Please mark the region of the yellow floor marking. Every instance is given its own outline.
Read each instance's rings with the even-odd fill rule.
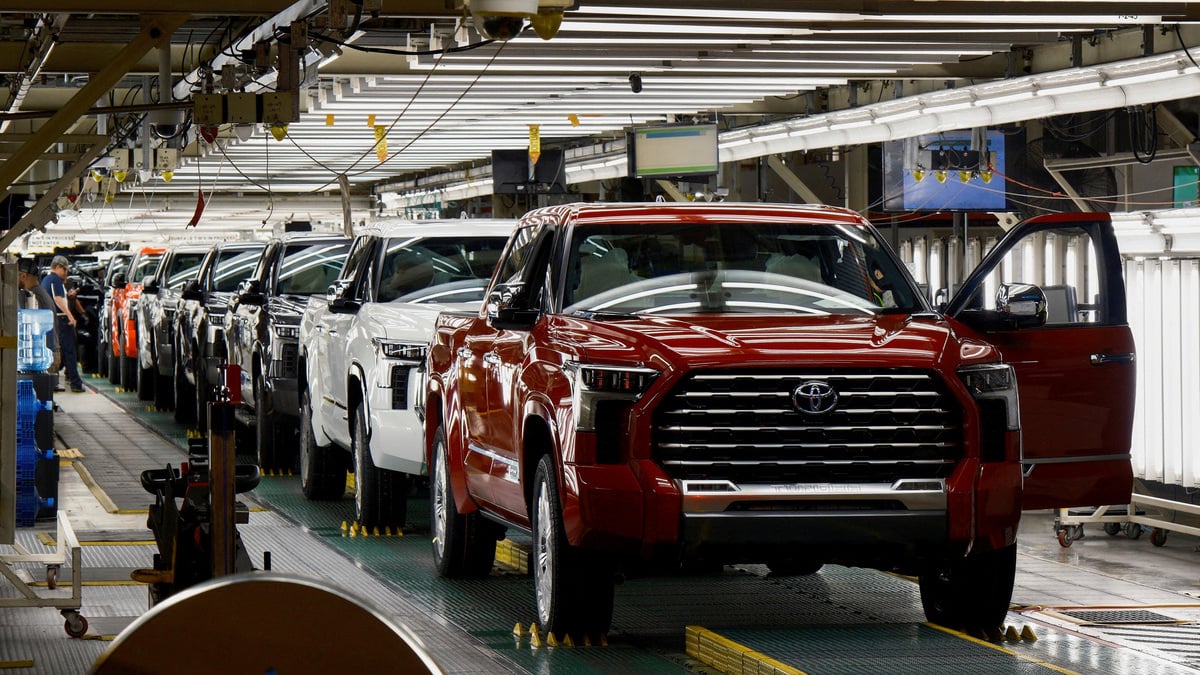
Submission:
[[[33,659],[25,659],[23,660],[16,660],[0,661],[0,669],[7,669],[30,668],[34,667],[35,663]]]
[[[923,622],[924,625],[962,639],[1014,656],[1023,661],[1036,664],[1064,675],[1080,675],[1075,671],[1064,668],[1040,659],[1028,656],[974,637],[962,632],[929,622]]]
[[[778,661],[700,626],[686,626],[686,650],[689,655],[724,672],[733,674],[766,672],[775,675],[806,675],[803,671]]]
[[[81,459],[86,456],[77,448],[67,448],[65,449],[60,449],[58,452],[60,459]]]
[[[116,514],[120,511],[115,503],[98,484],[87,469],[82,463],[75,462],[73,465],[76,471],[100,504],[107,512]]]

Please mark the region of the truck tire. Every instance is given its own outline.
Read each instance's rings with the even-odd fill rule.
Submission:
[[[208,406],[211,396],[211,388],[207,380],[207,374],[203,358],[198,357],[193,379],[195,383],[194,390],[194,411],[195,426],[205,434],[209,428],[208,419]],[[193,352],[196,356],[201,353],[197,346]]]
[[[1016,545],[1012,544],[1003,548],[945,561],[920,575],[919,582],[922,604],[927,618],[930,622],[957,629],[992,631],[1002,626],[1009,607],[1015,578],[1016,560]]]
[[[110,343],[110,350],[107,361],[108,365],[107,372],[108,379],[111,384],[116,385],[120,384],[121,367],[120,358],[111,351],[112,347]]]
[[[156,370],[153,366],[150,368],[141,368],[139,359],[134,357],[133,361],[138,372],[136,380],[137,395],[139,400],[146,401],[154,399],[155,395],[155,388]]]
[[[338,500],[345,494],[347,463],[345,452],[331,446],[321,446],[317,444],[311,420],[311,405],[308,392],[305,387],[300,393],[300,474],[302,491],[309,500]]]
[[[269,471],[293,468],[294,454],[288,453],[283,444],[279,442],[276,426],[276,418],[268,395],[261,379],[257,379],[254,383],[255,429],[255,444],[257,448],[257,461],[262,471]]]
[[[450,578],[483,578],[489,574],[494,564],[497,540],[503,536],[504,530],[499,525],[487,520],[477,511],[465,515],[458,513],[449,476],[448,453],[443,429],[439,427],[435,432],[434,439],[432,476],[430,482],[431,532],[434,564],[440,576]]]
[[[570,635],[578,641],[586,637],[595,641],[608,632],[612,621],[615,579],[613,567],[601,556],[572,547],[566,537],[553,462],[548,454],[539,461],[534,481],[533,528],[534,534],[533,571],[538,621],[546,630],[559,636]]]
[[[404,527],[407,511],[408,477],[403,473],[377,468],[371,456],[368,439],[365,406],[361,404],[355,408],[351,433],[355,478],[355,502],[357,522],[364,527],[373,528],[391,527],[400,528]]]
[[[95,374],[99,376],[107,376],[108,372],[108,350],[111,349],[105,341],[99,340],[96,346],[96,367]]]
[[[155,407],[161,411],[170,410],[174,408],[174,384],[173,377],[161,375],[155,369],[152,376],[155,378],[153,389],[153,398]]]
[[[123,350],[119,360],[120,364],[120,387],[126,391],[131,392],[135,392],[137,388],[137,380],[138,362],[136,357],[128,357]]]
[[[181,425],[187,425],[195,422],[195,387],[187,381],[183,365],[177,356],[175,361],[173,382],[174,386],[174,420]],[[176,355],[180,353],[177,348]]]

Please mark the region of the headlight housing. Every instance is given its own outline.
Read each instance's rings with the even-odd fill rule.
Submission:
[[[417,363],[424,363],[428,350],[428,343],[419,343],[381,338],[374,338],[373,343],[378,353],[386,358]]]
[[[573,407],[577,431],[595,431],[597,412],[603,401],[614,401],[635,402],[643,395],[660,373],[653,368],[586,364],[570,361],[563,365],[564,370],[573,380]]]
[[[272,329],[276,337],[283,339],[299,340],[300,327],[296,324],[273,324]]]
[[[958,370],[958,375],[967,389],[976,400],[981,401],[998,400],[1003,402],[1005,407],[1005,422],[1008,431],[1020,430],[1020,418],[1016,374],[1010,365],[999,363],[964,366]]]

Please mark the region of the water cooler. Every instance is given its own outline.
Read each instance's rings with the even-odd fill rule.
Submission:
[[[37,309],[18,309],[18,354],[17,477],[17,526],[32,526],[38,518],[54,518],[57,512],[59,473],[59,458],[54,446],[53,415],[53,396],[58,374],[47,372],[53,360],[53,354],[47,344],[47,334],[53,329],[55,318],[52,311]]]

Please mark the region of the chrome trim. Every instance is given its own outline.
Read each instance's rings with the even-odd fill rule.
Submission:
[[[753,443],[753,448],[875,448],[883,446],[894,448],[936,447],[957,447],[958,444],[949,442],[931,443],[897,443],[893,442],[877,443]],[[743,447],[747,444],[727,443],[705,443],[703,447],[709,448],[732,449]],[[660,443],[656,446],[663,448],[691,448],[696,444],[686,443]],[[895,464],[904,463],[908,461],[907,459],[890,462]],[[713,461],[708,461],[707,464],[719,464],[725,462]]]
[[[1034,459],[1022,459],[1021,464],[1026,465],[1053,464],[1075,463],[1105,461],[1131,461],[1131,453],[1124,453],[1122,454],[1114,454],[1096,455],[1073,457],[1054,457]]]
[[[484,456],[490,459],[494,463],[499,463],[505,466],[505,471],[502,477],[505,480],[512,483],[519,483],[519,465],[517,461],[481,447],[475,444],[469,444],[467,450],[468,452]]]
[[[894,464],[937,466],[955,464],[954,460],[946,459],[924,460],[815,460],[776,460],[768,462],[757,460],[724,460],[717,462],[705,460],[663,460],[661,464],[671,466],[709,466],[716,464],[723,466],[757,466],[768,463],[773,465],[788,466],[803,466],[807,465],[820,466],[885,465],[896,465]]]
[[[923,431],[931,431],[957,429],[957,426],[937,425],[855,425],[853,426],[771,426],[770,428],[777,431],[803,431],[813,429],[842,432],[853,431],[893,431],[901,429]],[[658,430],[668,431],[691,431],[695,432],[712,431],[758,431],[763,429],[763,425],[751,426],[732,426],[716,424],[700,426],[665,425],[657,426]]]
[[[727,480],[675,480],[676,485],[682,494],[683,514],[708,514],[724,512],[737,503],[767,502],[878,501],[882,500],[900,502],[908,511],[938,511],[947,509],[947,493],[943,479],[906,479],[890,483],[848,483],[842,484],[820,483],[768,484],[741,485]],[[937,484],[938,489],[920,489],[925,486]]]
[[[833,374],[825,372],[812,374],[796,373],[788,373],[787,378],[812,379],[874,380],[883,377],[891,379],[902,379],[913,380],[928,379],[929,375],[917,374],[888,373],[884,375],[876,374]],[[778,374],[696,374],[693,379],[700,380],[710,380],[715,381],[748,379],[770,381],[777,381],[782,377]]]

